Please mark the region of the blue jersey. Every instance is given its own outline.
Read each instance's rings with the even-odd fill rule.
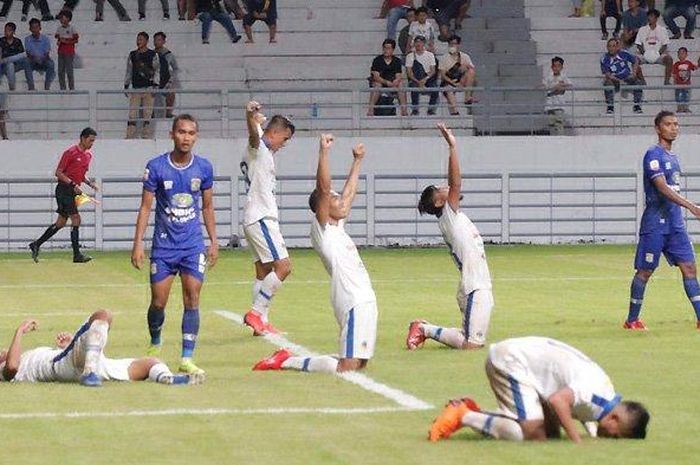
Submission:
[[[659,232],[663,234],[686,230],[680,206],[664,197],[653,184],[653,179],[663,175],[666,182],[675,192],[680,192],[681,169],[678,159],[673,153],[669,152],[659,145],[655,145],[647,150],[643,160],[644,178],[644,186],[646,205],[640,227],[640,234]]]
[[[613,56],[612,56],[607,53],[602,56],[600,63],[601,69],[601,73],[604,74],[610,73],[615,77],[619,79],[626,79],[631,76],[632,66],[636,61],[636,57],[623,49]]]
[[[213,188],[213,169],[211,163],[204,158],[194,155],[187,166],[177,167],[172,163],[169,152],[148,161],[143,180],[143,189],[155,193],[156,204],[155,225],[151,257],[157,257],[174,250],[182,251],[199,252],[205,249],[200,220],[200,201],[202,191]]]

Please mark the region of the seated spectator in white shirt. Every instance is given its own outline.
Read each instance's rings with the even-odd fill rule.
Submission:
[[[439,94],[437,91],[430,91],[425,89],[433,89],[437,90],[437,85],[436,60],[434,54],[426,50],[426,39],[422,36],[417,36],[414,40],[414,51],[408,54],[406,58],[406,70],[409,81],[409,87],[415,87],[421,90],[411,92],[412,108],[411,115],[418,115],[420,110],[418,110],[420,94],[429,94],[429,102],[428,115],[435,115]]]
[[[374,58],[371,68],[370,86],[374,88],[398,88],[402,86],[403,77],[401,60],[394,55],[396,45],[396,41],[392,39],[385,39],[382,44],[383,48],[383,53]],[[385,90],[383,91],[370,92],[370,96],[367,116],[374,116],[374,107],[382,92],[388,92]],[[402,116],[407,116],[406,99],[405,92],[389,91],[390,96],[397,95],[401,108],[401,112]]]
[[[554,56],[551,61],[551,68],[547,75],[543,80],[543,84],[547,92],[546,110],[549,117],[550,134],[555,135],[563,135],[565,122],[564,115],[565,111],[564,107],[566,104],[565,92],[572,87],[572,83],[563,71],[564,63],[564,59],[558,56]]]
[[[464,105],[471,105],[474,101],[473,90],[470,88],[474,86],[476,78],[476,72],[475,67],[469,55],[460,51],[461,37],[454,35],[448,40],[448,53],[441,58],[438,66],[441,82],[441,87],[450,88],[464,88],[465,95],[464,100]],[[455,91],[450,90],[446,90],[442,93],[446,98],[448,102],[449,111],[451,115],[459,115],[456,105]]]
[[[410,25],[409,32],[409,51],[413,49],[413,43],[418,36],[423,37],[427,46],[427,50],[433,54],[435,51],[435,44],[436,34],[435,29],[432,24],[428,19],[428,9],[425,7],[421,7],[416,10],[417,20]]]
[[[638,29],[636,43],[640,57],[641,64],[654,64],[663,65],[665,69],[664,85],[670,85],[673,64],[673,60],[667,51],[668,45],[670,41],[666,28],[657,24],[660,14],[658,10],[652,9],[647,14],[649,24]]]

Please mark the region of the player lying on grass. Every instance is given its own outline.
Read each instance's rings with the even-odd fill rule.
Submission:
[[[436,441],[447,438],[464,425],[493,438],[518,441],[525,440],[543,440],[559,437],[561,426],[572,441],[579,443],[581,439],[575,420],[583,422],[591,436],[644,439],[650,415],[642,404],[629,401],[621,402],[621,396],[617,395],[609,378],[602,368],[577,349],[557,340],[541,337],[521,337],[507,340],[491,345],[486,363],[486,373],[500,408],[498,413],[482,411],[471,398],[451,400],[434,422],[429,432],[429,440]]]
[[[331,178],[328,158],[334,137],[329,134],[321,134],[316,188],[309,197],[309,207],[315,215],[311,229],[312,245],[319,255],[331,279],[331,301],[340,330],[339,341],[339,359],[331,356],[301,357],[295,356],[287,349],[279,350],[254,366],[255,370],[289,369],[316,372],[330,372],[358,370],[364,368],[374,352],[376,336],[377,316],[376,298],[366,269],[354,243],[344,228],[356,193],[361,162],[365,154],[365,147],[361,143],[352,148],[353,160],[342,194],[331,190]]]
[[[455,138],[451,131],[442,123],[438,127],[449,148],[448,169],[448,186],[430,185],[423,190],[418,206],[419,213],[435,215],[438,219],[438,224],[444,240],[448,247],[461,276],[457,294],[457,302],[462,315],[462,328],[446,328],[433,325],[424,320],[414,320],[410,325],[406,341],[407,349],[413,350],[421,346],[426,339],[433,339],[452,348],[461,349],[478,349],[484,346],[488,330],[492,308],[494,304],[490,274],[485,255],[483,240],[477,228],[460,209],[461,191],[461,176]]]
[[[203,374],[188,374],[174,375],[166,365],[158,359],[153,357],[140,358],[112,359],[106,357],[104,352],[112,319],[111,313],[106,310],[98,310],[92,314],[73,336],[65,332],[56,334],[56,348],[40,347],[22,352],[21,343],[24,335],[37,329],[37,320],[30,319],[23,321],[17,329],[8,350],[0,351],[0,380],[19,382],[79,382],[86,386],[100,386],[104,380],[127,381],[140,381],[148,379],[163,384],[201,384],[205,379]]]

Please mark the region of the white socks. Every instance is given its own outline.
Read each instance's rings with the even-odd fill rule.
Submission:
[[[167,384],[167,378],[173,376],[173,374],[166,364],[159,362],[151,367],[148,375],[148,379],[154,382]]]
[[[282,282],[274,271],[272,271],[262,280],[260,288],[254,297],[252,309],[260,313],[264,322],[268,321],[269,306],[274,296],[282,284]]]
[[[429,324],[422,324],[421,327],[426,337],[437,341],[452,348],[461,349],[465,341],[465,337],[461,330],[457,328],[444,328]]]
[[[338,360],[336,358],[329,356],[303,357],[296,356],[292,356],[282,363],[282,369],[288,369],[300,371],[311,372],[334,373],[337,371]]]
[[[263,280],[255,279],[255,280],[252,287],[252,302],[254,302],[257,297],[259,292],[262,288],[262,286]]]
[[[109,323],[104,320],[94,320],[85,334],[85,357],[83,373],[86,374],[97,371],[99,360],[107,341],[109,327]]]
[[[462,419],[463,425],[467,426],[476,431],[497,439],[516,441],[523,441],[523,433],[519,423],[516,420],[499,415],[485,412],[480,412],[468,411]]]

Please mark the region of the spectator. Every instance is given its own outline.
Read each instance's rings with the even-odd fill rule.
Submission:
[[[75,90],[74,75],[74,68],[75,46],[78,43],[79,35],[76,29],[70,23],[72,19],[72,12],[69,10],[62,10],[58,16],[60,23],[57,29],[55,36],[58,42],[58,73],[59,83],[61,90],[66,90],[66,75],[68,79],[68,89]]]
[[[131,19],[123,6],[119,0],[107,0],[114,9],[117,14],[120,21],[131,21]],[[105,0],[94,0],[96,5],[96,14],[95,21],[103,21],[104,5]],[[62,9],[63,10],[68,10],[72,12],[79,2],[79,0],[66,0]]]
[[[397,25],[400,19],[406,19],[407,13],[409,9],[414,8],[414,4],[413,0],[384,0],[381,9],[379,16],[381,18],[386,17],[387,21],[386,25],[387,31],[387,38],[396,39],[396,35]]]
[[[695,28],[696,20],[695,0],[667,0],[663,16],[665,24],[670,30],[672,34],[671,39],[679,39],[681,36],[680,29],[674,19],[679,16],[683,16],[686,20],[686,23],[683,35],[685,39],[693,39],[692,34]],[[647,13],[650,14],[652,10]]]
[[[374,88],[400,88],[402,85],[402,65],[401,60],[394,55],[396,44],[395,40],[388,38],[383,41],[383,53],[374,58],[371,67],[370,86]],[[407,116],[406,99],[405,92],[392,90],[388,93],[393,104],[393,96],[397,95],[401,108],[401,112],[402,116]],[[367,115],[370,116],[374,115],[374,108],[382,92],[377,91],[375,92],[370,92],[368,111]]]
[[[550,135],[562,135],[564,131],[565,121],[564,117],[566,100],[564,96],[566,91],[572,87],[572,83],[563,71],[564,63],[564,59],[556,55],[551,61],[551,68],[548,74],[543,81],[547,94],[546,111],[549,118]]]
[[[450,36],[450,21],[459,17],[461,7],[465,4],[465,0],[428,0],[423,3],[430,11],[438,24],[439,28],[439,36],[442,41],[447,41]]]
[[[409,30],[409,51],[413,50],[413,44],[416,38],[419,36],[423,37],[427,42],[427,48],[429,52],[434,53],[435,41],[436,37],[435,30],[431,22],[428,21],[428,9],[425,7],[421,7],[416,10],[417,21],[411,23]]]
[[[223,1],[226,11],[230,14],[234,14],[234,19],[238,20],[242,20],[245,14],[245,13],[239,4],[238,0],[225,0]]]
[[[41,24],[40,20],[36,18],[32,18],[29,22],[29,29],[31,34],[25,37],[24,44],[29,66],[32,72],[36,71],[45,73],[44,89],[49,91],[55,75],[55,65],[50,56],[51,46],[51,41],[47,36],[41,33]]]
[[[24,71],[27,84],[29,90],[34,90],[33,75],[21,40],[13,36],[16,29],[16,24],[12,22],[7,22],[4,27],[4,37],[0,38],[0,48],[1,52],[0,69],[0,76],[5,75],[8,81],[8,86],[10,90],[15,90],[16,86],[16,78],[15,74],[17,70],[23,69]]]
[[[138,0],[138,8],[139,20],[146,20],[146,0]],[[160,0],[161,5],[163,13],[163,19],[166,20],[170,19],[168,0]],[[155,35],[154,38],[155,41]]]
[[[148,48],[149,35],[143,31],[138,33],[136,43],[138,48],[130,52],[128,59],[124,85],[125,90],[129,89],[130,85],[141,92],[133,92],[129,94],[129,119],[127,125],[127,139],[137,138],[137,121],[141,112],[143,124],[141,138],[151,138],[150,120],[152,116],[154,99],[153,93],[146,91],[157,88],[160,81],[160,60],[156,52]]]
[[[648,24],[647,11],[641,8],[639,0],[628,0],[628,10],[625,11],[622,16],[622,22],[623,26],[622,37],[623,46],[626,48],[632,47],[635,42],[639,28],[640,28]]]
[[[420,114],[418,109],[420,93],[429,93],[429,102],[428,115],[434,115],[439,96],[437,91],[430,91],[427,89],[433,89],[437,90],[436,61],[434,54],[426,49],[426,38],[422,36],[416,36],[414,39],[414,50],[407,55],[406,60],[406,69],[409,81],[409,86],[419,88],[420,90],[411,92],[412,109],[411,115],[416,115]]]
[[[21,21],[27,21],[27,17],[29,12],[29,8],[32,3],[41,11],[43,21],[50,21],[54,19],[50,12],[47,2],[47,0],[22,0],[22,12]],[[0,17],[4,18],[8,15],[9,10],[13,3],[13,0],[6,0],[3,2],[3,6],[0,12]]]
[[[252,26],[257,20],[261,20],[267,24],[269,29],[269,43],[276,43],[276,27],[277,17],[276,0],[248,0],[248,13],[244,15],[243,22],[245,33],[247,38],[245,43],[253,43]]]
[[[609,36],[606,23],[608,17],[614,17],[616,21],[613,37],[618,38],[621,27],[622,11],[621,0],[600,0],[601,4],[600,23],[602,35],[602,40],[607,40]]]
[[[476,73],[474,65],[469,55],[460,51],[461,37],[454,35],[449,38],[448,53],[440,61],[438,66],[441,82],[441,87],[452,88],[464,88],[465,95],[464,100],[464,105],[470,105],[474,102],[473,91],[471,88],[475,85]],[[446,90],[442,93],[446,98],[448,102],[449,111],[451,115],[459,115],[456,104],[455,92],[451,90]]]
[[[409,32],[411,24],[416,21],[416,8],[410,8],[406,11],[406,15],[405,19],[407,20],[408,24],[401,29],[398,36],[398,45],[401,51],[404,56],[410,51],[410,39]]]
[[[196,0],[178,0],[177,3],[179,20],[182,21],[186,19],[189,20],[193,20],[196,16]]]
[[[160,74],[159,89],[173,90],[179,87],[179,83],[177,76],[179,70],[177,62],[174,55],[165,45],[168,36],[163,32],[157,32],[154,36],[154,42],[155,50],[159,57],[160,63]],[[173,118],[173,109],[175,102],[175,92],[169,92],[164,94],[162,93],[157,94],[158,103],[155,108],[160,109],[165,108],[165,118]]]
[[[582,16],[582,8],[583,0],[572,0],[573,9],[573,13],[569,16],[570,18],[575,17],[577,18]]]
[[[198,17],[202,24],[202,44],[209,44],[209,37],[212,21],[216,21],[224,27],[228,33],[232,43],[236,43],[242,38],[237,33],[231,19],[224,11],[219,0],[196,0],[196,10],[199,15]]]
[[[689,86],[685,89],[681,89],[677,88],[675,91],[675,99],[677,103],[677,112],[682,113],[690,113],[689,105],[691,90],[689,87],[691,84],[691,73],[699,68],[696,65],[688,59],[688,51],[686,47],[680,47],[678,50],[678,61],[673,66],[673,70],[674,84],[677,86]]]
[[[673,59],[667,52],[669,41],[668,33],[664,27],[658,25],[658,19],[660,15],[659,10],[651,10],[647,13],[648,19],[648,24],[640,28],[638,31],[635,43],[639,52],[642,64],[656,64],[665,66],[665,72],[664,85],[670,84],[671,75],[673,64]]]
[[[640,68],[640,62],[638,58],[627,51],[620,48],[620,43],[618,39],[609,39],[607,43],[607,53],[602,56],[600,64],[602,73],[604,77],[603,86],[613,86],[615,90],[605,89],[604,92],[608,114],[614,114],[614,93],[620,90],[621,83],[632,85],[642,85],[643,81],[639,78]],[[642,113],[641,103],[643,96],[643,92],[640,88],[633,91],[633,99],[634,103],[633,110],[636,113]]]

